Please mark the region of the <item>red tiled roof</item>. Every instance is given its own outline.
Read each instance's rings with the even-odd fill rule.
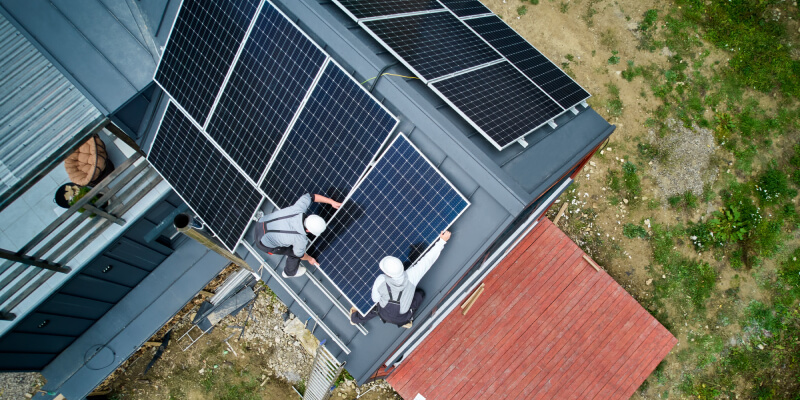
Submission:
[[[506,398],[529,399],[549,398],[560,399],[628,399],[678,341],[631,296],[604,271],[596,271],[583,257],[585,253],[547,219],[543,220],[484,280],[485,290],[465,317],[457,307],[387,379],[403,398],[409,400],[420,394],[427,399],[485,399]]]

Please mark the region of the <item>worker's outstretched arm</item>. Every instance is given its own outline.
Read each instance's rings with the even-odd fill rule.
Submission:
[[[439,239],[429,251],[410,268],[406,272],[409,280],[413,285],[417,285],[422,278],[436,261],[441,253],[445,244],[450,239],[451,234],[448,230],[439,235]]]
[[[336,202],[336,201],[324,196],[315,193],[313,198],[315,202],[319,203],[323,203],[331,205],[332,207],[336,209],[340,208],[341,204],[342,203]]]

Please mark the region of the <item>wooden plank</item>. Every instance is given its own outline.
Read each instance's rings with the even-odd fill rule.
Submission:
[[[468,304],[472,303],[477,294],[480,289],[485,287],[485,283],[481,283],[481,284],[464,302],[460,307],[463,310]]]
[[[482,285],[476,292],[475,296],[471,299],[465,309],[463,310],[462,315],[466,316],[466,315],[471,308],[477,300],[478,298],[483,292],[485,288]]]
[[[588,255],[584,254],[583,256],[584,260],[588,262],[598,273],[599,271],[600,273],[601,269]]]
[[[647,342],[641,346],[649,348],[643,362],[634,369],[627,380],[627,386],[623,386],[612,396],[621,398],[630,397],[654,370],[673,347],[677,341],[672,334],[667,331],[663,326],[657,326],[656,331],[657,341]]]
[[[564,202],[564,203],[560,208],[553,222],[554,225],[556,225],[564,214],[568,207],[568,203],[566,202]]]

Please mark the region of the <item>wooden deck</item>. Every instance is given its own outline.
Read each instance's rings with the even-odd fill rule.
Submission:
[[[457,307],[387,379],[405,400],[412,400],[419,393],[427,399],[540,399],[628,399],[678,341],[632,297],[604,271],[596,271],[583,257],[585,253],[547,219],[543,220],[501,263],[484,281],[485,290],[465,317]]]

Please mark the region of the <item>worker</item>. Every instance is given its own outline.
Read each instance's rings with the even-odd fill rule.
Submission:
[[[372,300],[377,304],[363,317],[354,306],[350,311],[350,322],[354,325],[363,323],[379,316],[384,323],[389,322],[405,328],[411,328],[414,316],[422,304],[425,296],[424,291],[416,287],[418,283],[438,258],[451,235],[450,231],[444,231],[439,236],[439,241],[419,260],[409,270],[404,270],[404,265],[398,258],[390,256],[384,257],[378,265],[383,273],[376,278],[372,290]]]
[[[303,276],[307,269],[299,264],[303,259],[313,265],[319,266],[317,261],[305,252],[309,241],[306,232],[318,236],[326,229],[326,222],[318,215],[306,215],[312,200],[312,195],[307,193],[301,196],[293,205],[264,216],[258,220],[257,227],[260,239],[257,243],[257,247],[266,252],[272,254],[286,255],[287,259],[282,274],[284,278]],[[314,194],[313,202],[329,204],[336,210],[342,205],[338,202],[318,194]]]

